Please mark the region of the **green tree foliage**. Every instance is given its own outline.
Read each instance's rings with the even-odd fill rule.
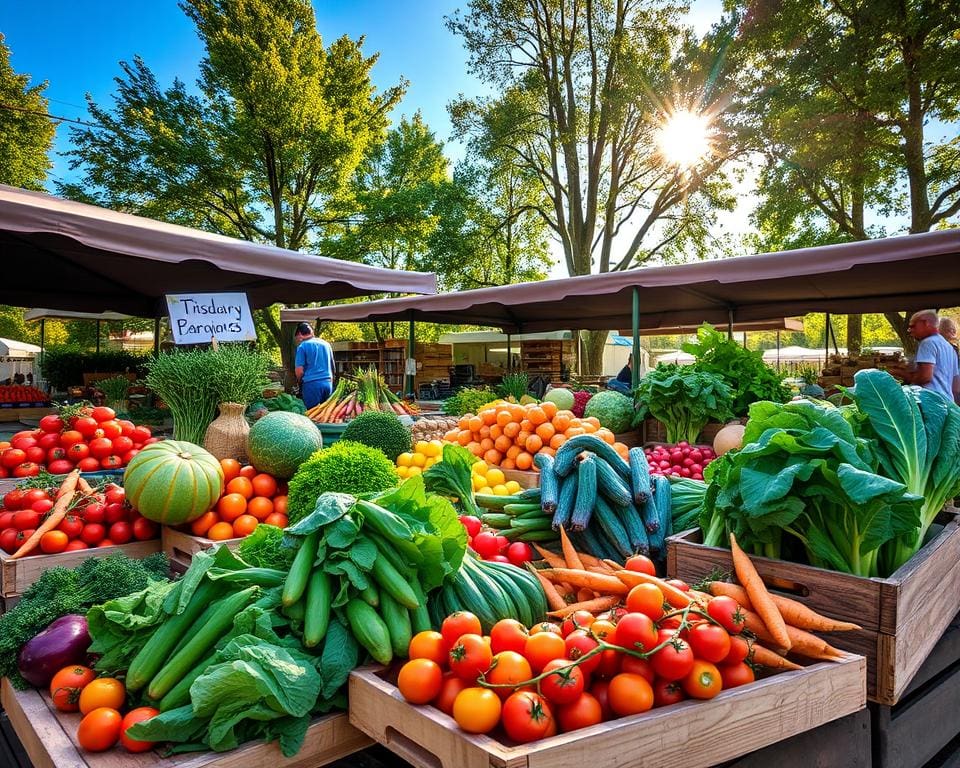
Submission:
[[[540,194],[532,207],[561,243],[569,275],[632,268],[652,257],[675,255],[686,249],[701,250],[715,209],[732,205],[718,171],[734,150],[717,96],[726,85],[726,74],[714,41],[699,41],[679,22],[683,8],[668,2],[547,0],[535,4],[513,0],[471,0],[465,13],[448,18],[448,26],[465,41],[471,70],[495,92],[490,98],[456,100],[449,108],[457,131],[473,139],[482,156],[508,158],[515,167],[536,180]],[[690,167],[669,164],[658,146],[658,127],[672,110],[684,107],[713,117],[713,150]],[[592,334],[587,346],[590,370],[599,370],[605,334]]]
[[[312,5],[304,0],[276,3],[262,0],[187,0],[182,4],[206,48],[196,95],[180,79],[164,90],[141,58],[123,64],[111,108],[88,99],[89,113],[102,128],[72,129],[71,166],[83,173],[78,183],[60,186],[61,194],[114,208],[294,250],[315,246],[318,228],[326,224],[324,208],[352,175],[369,149],[383,140],[389,111],[404,93],[402,84],[378,94],[369,75],[378,57],[363,55],[363,41],[342,37],[325,49],[317,29]],[[281,348],[288,368],[289,345],[284,342],[276,313],[260,312],[259,320]]]
[[[0,183],[35,190],[43,190],[43,183],[52,165],[48,155],[52,146],[55,130],[54,125],[46,115],[48,102],[43,93],[47,86],[46,82],[30,87],[30,75],[16,73],[12,67],[10,57],[11,52],[4,42],[4,36],[0,33],[0,102],[3,106],[0,110]]]

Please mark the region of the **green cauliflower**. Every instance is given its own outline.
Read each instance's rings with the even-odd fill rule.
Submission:
[[[608,390],[599,392],[591,397],[585,407],[584,416],[597,418],[602,426],[616,433],[627,432],[631,427],[635,416],[633,399],[616,391]]]
[[[341,440],[355,441],[380,450],[394,463],[400,454],[411,450],[411,434],[409,429],[403,424],[395,413],[383,411],[365,411],[351,420],[342,434]]]
[[[363,493],[384,491],[397,485],[398,479],[395,466],[381,451],[357,442],[341,440],[329,448],[319,450],[301,465],[289,482],[287,514],[291,525],[313,512],[320,495],[326,492],[336,492],[358,495]]]

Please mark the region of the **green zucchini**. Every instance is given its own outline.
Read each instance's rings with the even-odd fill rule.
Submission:
[[[577,495],[577,474],[572,474],[559,480],[559,486],[558,503],[552,521],[552,527],[558,531],[561,526],[568,527]]]
[[[632,503],[627,506],[616,510],[620,520],[627,533],[630,548],[634,552],[647,555],[650,549],[648,535],[640,514],[636,507]]]
[[[487,513],[481,516],[481,522],[492,528],[499,529],[509,527],[511,523],[512,518],[509,514]]]
[[[630,482],[630,467],[619,455],[611,445],[592,434],[576,435],[566,441],[557,451],[554,462],[554,471],[559,476],[565,476],[573,470],[576,463],[576,458],[582,451],[590,451],[606,462],[626,481]]]
[[[541,505],[534,503],[517,503],[513,504],[509,504],[504,507],[504,512],[509,515],[519,516],[531,512],[543,512]]]
[[[498,510],[502,510],[507,504],[514,503],[518,503],[522,501],[519,495],[506,495],[502,496],[491,494],[475,494],[474,498],[477,504],[485,509]]]
[[[631,493],[626,483],[616,471],[602,458],[598,457],[596,463],[597,484],[599,493],[605,497],[615,507],[623,507],[631,502]]]
[[[419,600],[402,574],[396,570],[386,557],[377,557],[374,561],[371,574],[383,592],[387,592],[404,607],[415,610],[419,605]]]
[[[379,613],[387,627],[394,656],[401,658],[407,658],[409,654],[409,647],[412,636],[412,626],[409,612],[386,592],[382,595]]]
[[[164,664],[163,668],[153,677],[148,689],[148,695],[155,700],[161,699],[214,645],[230,628],[236,615],[248,605],[258,591],[258,587],[252,587],[224,597],[210,606],[188,631],[189,641]]]
[[[164,712],[189,704],[190,700],[189,690],[195,680],[203,674],[210,666],[215,658],[216,651],[202,660],[167,693],[157,704],[157,709]]]
[[[416,633],[423,631],[431,630],[433,626],[428,608],[428,602],[418,578],[414,575],[410,580],[410,585],[417,597],[420,604],[418,608],[410,610],[410,615],[413,632]]]
[[[620,559],[624,560],[633,553],[629,541],[629,536],[613,508],[602,495],[597,497],[594,511],[593,520],[599,527],[616,552],[620,555]]]
[[[364,526],[368,526],[375,532],[386,538],[388,542],[394,543],[406,541],[411,542],[415,538],[408,524],[396,514],[368,500],[360,499],[356,503],[356,507],[363,514]]]
[[[577,473],[578,479],[576,499],[570,519],[570,530],[583,530],[589,523],[594,510],[597,494],[597,476],[596,465],[597,461],[594,454],[588,452],[586,456],[580,461]]]
[[[348,600],[345,611],[351,631],[358,642],[370,655],[373,659],[382,664],[389,664],[393,658],[392,646],[389,631],[383,620],[376,610],[358,598]]]
[[[642,448],[633,446],[628,452],[633,500],[639,508],[649,500],[651,493],[651,480],[648,460]]]
[[[313,565],[316,559],[320,535],[320,531],[315,531],[303,539],[291,565],[284,586],[281,600],[284,606],[290,606],[299,600],[306,590],[307,582],[313,569]]]
[[[540,530],[552,530],[552,525],[550,517],[538,516],[534,518],[512,518],[510,525],[510,529],[523,531]]]
[[[554,458],[548,454],[538,453],[534,457],[534,463],[540,470],[540,504],[544,513],[553,514],[556,510],[558,502],[559,490],[558,478],[554,472]]]
[[[519,494],[516,494],[521,502],[537,502],[541,500],[542,491],[540,487],[533,487],[522,490]]]
[[[490,628],[500,619],[500,606],[496,608],[489,603],[488,597],[478,586],[471,576],[468,569],[462,565],[452,582],[455,595],[455,604],[458,610],[466,610],[474,613],[480,621],[484,632],[489,632]],[[466,564],[468,555],[464,559],[464,565]],[[499,598],[499,594],[494,597]]]
[[[672,534],[672,491],[669,479],[665,476],[659,476],[655,479],[654,492],[655,510],[658,524],[656,533],[650,535],[650,543],[651,549],[659,551],[662,555],[665,551],[665,538]]]
[[[516,536],[514,540],[528,542],[554,542],[558,541],[558,536],[556,532],[552,530],[545,530],[525,531]]]
[[[318,567],[313,572],[309,579],[306,594],[305,612],[303,630],[303,639],[305,647],[314,647],[321,642],[327,631],[329,624],[332,600],[330,577]]]

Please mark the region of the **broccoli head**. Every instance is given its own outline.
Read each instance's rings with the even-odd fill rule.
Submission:
[[[382,451],[392,463],[400,454],[411,450],[411,432],[400,420],[395,413],[383,411],[365,411],[351,420],[342,434],[342,440],[355,441]]]
[[[585,417],[594,417],[598,419],[601,425],[615,433],[621,433],[629,430],[633,421],[635,413],[633,399],[613,390],[606,390],[593,395],[586,404],[584,411]]]

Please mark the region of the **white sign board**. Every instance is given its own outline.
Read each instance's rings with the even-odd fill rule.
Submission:
[[[214,338],[219,342],[255,341],[257,337],[251,311],[245,293],[203,293],[166,295],[172,335],[176,344],[190,344],[209,343]]]

